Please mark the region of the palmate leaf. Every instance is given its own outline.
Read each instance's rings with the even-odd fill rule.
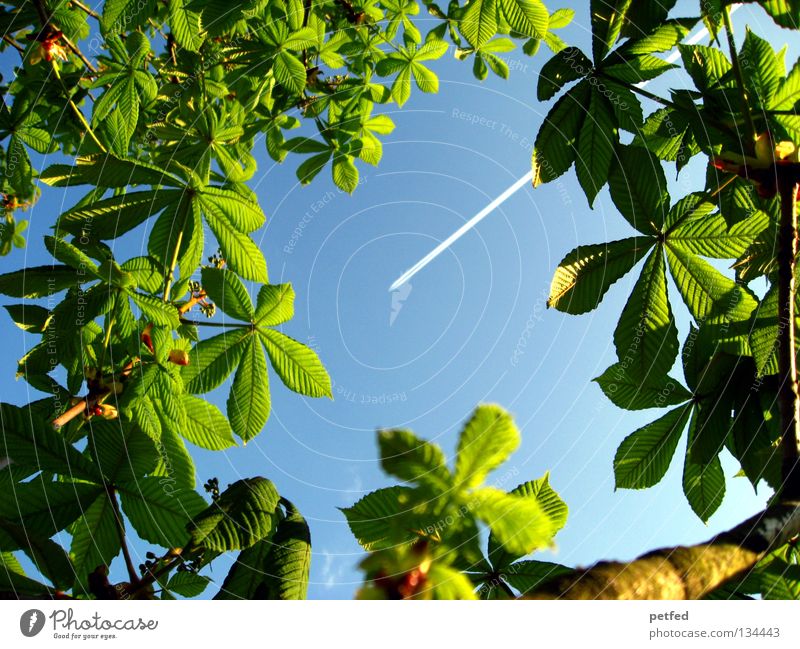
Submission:
[[[553,277],[548,300],[548,306],[570,314],[581,314],[596,308],[611,285],[628,272],[647,252],[655,244],[653,240],[641,237],[632,237],[622,240],[596,245],[580,246],[568,254],[561,262]]]
[[[679,440],[691,412],[691,403],[672,410],[657,420],[637,430],[624,440],[616,452],[614,461],[615,483],[616,488],[642,489],[653,486],[659,482],[666,473]]]
[[[446,465],[446,458],[440,447],[420,439],[410,431],[398,429],[378,431],[378,443],[381,456],[381,465],[385,472],[405,481],[427,486],[438,492],[445,493],[452,484],[453,479]]]
[[[260,433],[270,415],[270,395],[266,362],[262,348],[256,335],[250,335],[245,345],[227,402],[227,411],[233,431],[246,443]]]
[[[186,526],[191,519],[208,506],[205,500],[192,489],[166,487],[160,478],[156,477],[139,478],[136,482],[121,483],[117,485],[121,498],[122,509],[140,538],[166,548],[183,547],[188,537]]]
[[[521,436],[510,415],[499,406],[491,405],[480,405],[474,412],[461,433],[458,446],[454,479],[457,485],[472,487],[482,484],[488,473],[504,462],[519,447]]]
[[[195,516],[188,526],[192,546],[220,551],[239,550],[247,548],[271,535],[275,528],[276,510],[279,500],[279,495],[272,482],[264,478],[256,477],[237,481],[228,487],[213,504]]]
[[[625,367],[623,373],[635,383],[639,379],[651,378],[651,383],[658,383],[671,370],[678,352],[678,332],[668,298],[664,261],[661,246],[657,246],[648,258],[623,310],[614,332],[614,341],[618,358]]]
[[[158,463],[158,451],[154,441],[160,438],[160,424],[157,423],[158,415],[154,413],[145,413],[136,411],[145,420],[150,416],[154,417],[159,431],[151,437],[140,426],[128,425],[119,419],[113,420],[94,419],[89,422],[90,431],[88,436],[86,453],[94,460],[108,482],[135,480],[153,471]],[[141,399],[140,407],[147,408],[148,402],[152,407],[152,401]],[[143,425],[147,427],[150,422],[148,421]],[[151,434],[156,432],[150,429]],[[139,403],[138,399],[133,403]]]

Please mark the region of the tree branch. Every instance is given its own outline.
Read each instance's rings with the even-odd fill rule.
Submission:
[[[603,599],[622,600],[645,599],[700,599],[728,581],[744,576],[768,553],[790,541],[800,533],[800,502],[789,502],[771,507],[734,528],[715,537],[705,543],[689,547],[681,546],[656,550],[627,563],[613,562],[601,562],[587,569],[580,570],[548,582],[527,597],[534,599]]]
[[[778,321],[778,357],[780,384],[778,396],[781,415],[782,483],[781,495],[785,499],[800,500],[800,470],[797,465],[800,452],[799,406],[796,358],[795,302],[796,288],[796,263],[798,243],[796,197],[800,180],[800,165],[779,165],[774,166],[781,204],[781,216],[778,234],[778,249],[777,253],[779,306]]]

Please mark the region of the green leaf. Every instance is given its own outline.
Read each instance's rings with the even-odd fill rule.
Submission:
[[[272,599],[287,600],[301,600],[306,598],[311,559],[311,537],[309,528],[304,518],[291,502],[281,499],[287,514],[279,523],[271,542],[272,548],[265,568],[268,576],[268,584]]]
[[[97,499],[70,528],[72,539],[70,555],[75,571],[75,581],[74,594],[89,594],[88,585],[88,576],[99,566],[109,566],[121,549],[113,506],[108,495],[104,492]]]
[[[187,391],[194,394],[206,393],[222,384],[238,364],[245,347],[242,343],[250,334],[246,329],[238,328],[199,342],[190,353],[190,364],[181,368],[181,374]]]
[[[276,285],[264,285],[259,291],[254,319],[259,326],[274,326],[285,323],[294,317],[294,303],[295,295],[292,285],[288,283]]]
[[[276,511],[279,500],[279,495],[271,481],[260,477],[238,480],[228,487],[213,504],[193,518],[188,527],[192,545],[220,551],[227,551],[247,548],[267,537],[274,531]]]
[[[189,51],[193,52],[197,52],[203,41],[202,32],[200,22],[200,15],[188,9],[186,0],[171,0],[168,5],[169,11],[169,23],[172,33],[180,46]]]
[[[612,162],[608,179],[610,192],[612,199],[622,215],[635,229],[645,234],[657,234],[663,226],[665,213],[669,208],[669,196],[663,169],[659,161],[643,147],[621,145],[617,149],[616,156]]]
[[[474,0],[467,5],[462,15],[459,25],[459,29],[464,36],[474,47],[478,48],[491,39],[497,32],[498,25],[497,18],[497,0]]]
[[[771,225],[767,214],[759,210],[754,212],[752,216],[731,225],[721,213],[708,214],[714,207],[700,204],[694,214],[683,219],[671,229],[668,238],[670,246],[679,246],[682,250],[706,257],[722,259],[738,258],[748,249],[762,232]]]
[[[334,182],[337,186],[341,190],[352,194],[358,186],[359,180],[359,173],[353,161],[352,156],[336,153],[333,157],[332,173]]]
[[[159,448],[160,455],[159,464],[151,475],[160,477],[162,483],[166,489],[174,489],[183,488],[194,489],[196,483],[194,462],[189,454],[181,437],[178,432],[175,422],[168,418],[159,403],[157,403],[159,417],[161,425],[161,436]]]
[[[13,545],[22,550],[30,558],[37,570],[57,588],[62,591],[70,589],[73,585],[75,573],[69,557],[60,545],[46,537],[37,537],[26,526],[14,524],[0,518],[0,547],[6,547],[5,541],[10,539]],[[3,557],[14,557],[9,553],[2,552],[0,558],[0,580],[4,579],[2,567],[10,568],[8,559]],[[19,568],[18,574],[24,574],[16,560],[14,565]]]
[[[785,75],[785,71],[779,63],[774,51],[769,43],[748,29],[746,33],[740,56],[740,61],[746,61],[747,65],[742,65],[742,75],[750,95],[750,100],[757,100],[758,105],[764,108],[771,107],[773,99]]]
[[[631,54],[650,54],[658,52],[666,52],[672,49],[686,37],[697,22],[696,18],[680,18],[663,21],[659,21],[659,25],[651,32],[642,36],[635,34],[623,47],[625,52]]]
[[[133,302],[138,306],[141,311],[143,316],[150,322],[157,326],[167,327],[172,330],[177,329],[180,325],[179,313],[175,306],[150,295],[134,292],[128,293]]]
[[[275,371],[287,387],[294,391],[307,396],[318,397],[326,396],[332,398],[330,378],[314,350],[275,330],[269,329],[259,329],[262,341]]]
[[[90,278],[80,276],[75,269],[65,265],[45,265],[43,266],[34,266],[0,275],[0,293],[11,297],[26,298],[46,297],[77,285],[86,281]]]
[[[633,0],[591,0],[590,6],[591,18],[593,58],[597,65],[604,58],[616,41],[624,24],[625,16]]]
[[[397,429],[379,431],[378,438],[382,467],[385,472],[407,482],[413,482],[430,487],[438,492],[446,493],[452,484],[452,477],[446,465],[446,458],[440,447],[420,439],[410,431]]]
[[[624,440],[616,452],[614,466],[616,488],[641,489],[651,487],[658,483],[666,473],[684,428],[691,412],[691,404],[687,404],[671,411],[657,420],[637,430]]]
[[[554,523],[539,505],[536,499],[511,495],[492,487],[484,487],[473,492],[468,506],[475,515],[488,525],[498,542],[511,553],[522,556],[548,545],[555,533]]]
[[[568,507],[558,494],[549,484],[549,473],[545,473],[542,478],[521,484],[510,492],[513,495],[521,497],[534,499],[545,514],[549,517],[552,524],[552,532],[553,536],[565,526],[568,514]],[[498,540],[494,535],[490,535],[488,548],[489,552],[489,558],[493,567],[497,570],[507,567],[523,555],[509,552]],[[513,571],[513,565],[507,569]]]
[[[109,421],[99,419],[93,419],[90,426],[86,451],[94,460],[108,482],[135,480],[153,471],[158,463],[158,451],[153,439],[137,426],[124,424],[120,419]],[[160,438],[160,423],[156,439]],[[146,413],[139,413],[147,417]],[[138,398],[134,403],[139,403]],[[143,402],[142,406],[147,407]]]
[[[652,408],[661,408],[682,403],[691,398],[691,394],[677,381],[665,375],[651,374],[644,377],[633,376],[624,363],[616,363],[608,368],[603,374],[593,380],[599,384],[606,397],[619,407],[628,410],[636,410]]]
[[[507,22],[515,32],[533,38],[544,38],[548,31],[549,25],[549,14],[543,3],[539,0],[500,0],[500,6]]]
[[[687,307],[696,321],[701,322],[711,317],[726,322],[745,321],[757,304],[753,297],[702,259],[669,244],[665,248],[671,273]]]
[[[352,533],[358,542],[365,550],[370,551],[394,547],[399,544],[407,543],[419,537],[425,525],[421,517],[414,512],[414,507],[417,503],[415,490],[408,487],[394,486],[376,490],[366,495],[350,507],[342,509]]]
[[[185,439],[195,445],[210,450],[222,450],[236,445],[232,432],[231,425],[228,420],[216,406],[206,400],[190,395],[182,395],[182,399],[186,412],[186,425],[180,432]]]
[[[180,186],[180,182],[164,170],[149,164],[128,159],[124,160],[110,154],[97,154],[77,157],[72,165],[54,164],[40,174],[40,179],[47,184],[56,187],[69,187],[86,184],[98,187],[123,188],[134,184]]]
[[[548,581],[570,573],[571,569],[556,563],[528,560],[514,563],[503,571],[503,578],[522,595],[532,592]]]
[[[171,577],[167,583],[166,588],[170,591],[187,598],[197,597],[204,592],[210,581],[208,577],[186,570],[179,571]]]
[[[623,373],[633,381],[649,378],[657,383],[667,376],[675,361],[678,351],[678,332],[668,298],[664,259],[660,245],[651,253],[623,310],[614,333],[614,341],[618,358],[624,367]]]
[[[581,246],[570,252],[561,262],[555,273],[552,281],[547,305],[565,313],[576,314],[586,313],[596,308],[611,285],[628,272],[647,252],[654,242],[641,237],[632,237],[626,239],[597,245]]]
[[[96,466],[70,444],[66,437],[54,431],[51,424],[40,417],[30,408],[19,408],[3,403],[0,407],[0,457],[10,458],[17,465],[40,471],[51,471],[58,474],[66,472],[71,477],[100,482],[101,477]]]
[[[249,337],[239,364],[227,402],[227,411],[233,431],[246,443],[261,432],[270,414],[270,395],[266,362],[262,348],[257,337],[254,335]]]
[[[578,141],[578,155],[575,162],[578,179],[591,206],[596,196],[608,180],[611,162],[618,137],[614,123],[613,113],[608,102],[599,91],[595,90],[590,94],[589,109],[581,128]]]
[[[193,490],[182,488],[173,488],[164,484],[159,477],[146,477],[130,483],[119,483],[117,486],[121,496],[122,509],[140,538],[166,548],[183,547],[187,539],[186,525],[195,516],[207,507],[205,500]]]
[[[262,253],[249,236],[237,229],[231,221],[224,215],[206,210],[205,214],[208,224],[220,245],[223,255],[231,269],[243,278],[264,283],[268,281],[266,262]]]
[[[532,161],[534,187],[551,182],[565,173],[576,160],[578,136],[582,129],[582,125],[586,117],[586,105],[588,104],[591,88],[588,82],[581,82],[557,101],[544,120],[536,137]]]
[[[569,47],[554,55],[542,68],[539,76],[537,88],[537,97],[539,101],[545,101],[550,99],[558,93],[564,85],[587,75],[592,69],[592,63],[579,48]]]
[[[306,84],[306,72],[305,67],[301,61],[294,55],[286,51],[278,51],[274,56],[272,69],[277,81],[293,94],[299,94],[303,92]]]
[[[683,490],[692,509],[699,518],[705,523],[719,507],[723,500],[725,492],[725,478],[719,458],[715,457],[707,464],[700,464],[691,461],[687,452],[683,474]]]
[[[254,319],[253,306],[246,288],[236,274],[224,268],[204,267],[201,271],[201,280],[203,288],[214,303],[226,314],[238,320],[251,323]]]
[[[83,231],[90,232],[91,236],[103,240],[116,238],[130,231],[152,216],[158,213],[167,205],[177,201],[182,193],[178,190],[166,190],[162,189],[128,193],[119,195],[73,208],[62,214],[57,221],[57,231],[64,231],[77,236]]]
[[[510,415],[499,406],[491,405],[482,405],[477,407],[472,416],[465,426],[460,436],[457,453],[455,473],[455,483],[467,487],[474,487],[482,484],[488,473],[504,462],[516,449],[520,445],[521,436]]]

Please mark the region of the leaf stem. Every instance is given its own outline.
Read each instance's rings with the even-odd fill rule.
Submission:
[[[89,7],[77,0],[70,0],[71,4],[79,9],[83,11],[88,15],[94,18],[99,20],[100,18],[99,14],[94,11]]]
[[[174,272],[178,262],[178,258],[183,236],[183,231],[182,228],[177,237],[176,243],[170,265],[169,271],[165,279],[165,286],[163,299],[164,303],[169,301],[169,294],[174,278]]]
[[[230,322],[232,323],[210,322],[206,322],[186,319],[184,318],[180,318],[180,323],[185,325],[203,327],[201,326],[210,327],[223,327],[246,328],[252,328],[254,324],[248,323],[238,323]]]
[[[121,545],[123,555],[131,585],[137,585],[141,580],[135,569],[127,543],[126,538],[124,523],[118,502],[116,496],[116,489],[112,486],[107,484],[106,490],[110,499],[114,513],[115,524]]]
[[[75,115],[81,123],[94,142],[103,153],[107,153],[107,149],[99,140],[80,109],[75,105],[67,88],[59,72],[57,62],[52,59],[51,66],[55,76],[58,81],[67,101]]]
[[[780,384],[778,395],[781,416],[782,482],[781,500],[800,500],[800,429],[797,424],[800,419],[796,356],[796,310],[795,306],[796,286],[796,262],[798,247],[797,214],[796,198],[800,179],[800,164],[775,165],[781,204],[781,215],[778,234],[778,249],[777,253],[779,306],[778,320],[779,324],[778,355]]]
[[[734,73],[739,88],[741,103],[741,108],[745,121],[749,137],[749,142],[745,142],[746,151],[751,152],[756,138],[756,131],[755,127],[748,103],[745,84],[740,61],[738,57],[730,14],[729,7],[725,6],[722,12],[731,60]]]

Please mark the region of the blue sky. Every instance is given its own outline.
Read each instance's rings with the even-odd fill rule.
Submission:
[[[305,399],[285,389],[274,374],[270,375],[273,411],[264,432],[245,448],[213,453],[197,450],[198,484],[215,475],[223,486],[241,477],[264,475],[299,507],[311,525],[314,554],[309,595],[315,598],[351,598],[361,581],[356,565],[363,556],[337,507],[348,506],[373,489],[390,484],[378,466],[375,433],[377,427],[406,427],[440,444],[452,458],[459,429],[477,403],[496,402],[513,412],[524,441],[507,466],[488,479],[507,489],[551,471],[551,482],[571,507],[567,527],[557,536],[558,551],[540,556],[575,566],[603,558],[626,559],[653,548],[700,541],[763,508],[768,492],[754,493],[746,479],[732,479],[738,467],[727,461],[728,491],[723,505],[706,527],[691,511],[681,492],[683,440],[667,477],[655,489],[614,492],[612,458],[624,436],[659,415],[653,411],[632,413],[616,409],[591,380],[616,360],[610,335],[638,273],[631,273],[613,286],[598,311],[577,318],[544,308],[550,281],[559,260],[576,245],[608,241],[632,234],[604,191],[591,211],[572,171],[551,185],[521,191],[413,279],[403,302],[393,305],[387,289],[394,279],[529,169],[533,138],[550,105],[536,102],[537,72],[550,55],[544,48],[536,58],[510,52],[511,79],[476,82],[470,66],[447,55],[433,66],[442,81],[438,96],[415,92],[405,108],[383,107],[398,126],[385,141],[383,161],[377,169],[361,165],[362,184],[352,197],[338,191],[325,171],[308,187],[300,187],[293,173],[303,156],[290,156],[282,166],[268,159],[262,140],[255,145],[260,168],[252,182],[269,222],[255,237],[267,258],[271,283],[291,281],[297,293],[295,319],[283,327],[284,332],[315,347],[333,378],[333,401]],[[61,191],[44,187],[42,200],[31,210],[30,247],[0,260],[3,270],[43,262],[41,239],[59,212],[72,205]],[[13,380],[13,364],[33,342],[6,321],[1,352],[3,398],[17,404],[33,398],[24,382]],[[790,33],[776,29],[757,7],[746,6],[734,16],[739,43],[746,23],[778,46]],[[550,3],[550,9],[572,5],[577,11],[576,23],[560,35],[588,51],[588,3]],[[673,199],[698,187],[705,171],[698,160],[673,185]],[[138,255],[147,240],[141,230],[116,249],[118,259]],[[649,87],[654,92],[685,85],[677,71]],[[688,328],[688,314],[677,308],[682,340]],[[223,408],[228,385],[208,397]],[[696,2],[680,2],[684,16],[696,12]],[[786,57],[790,64],[798,57],[796,48]],[[211,576],[222,581],[222,565]]]

